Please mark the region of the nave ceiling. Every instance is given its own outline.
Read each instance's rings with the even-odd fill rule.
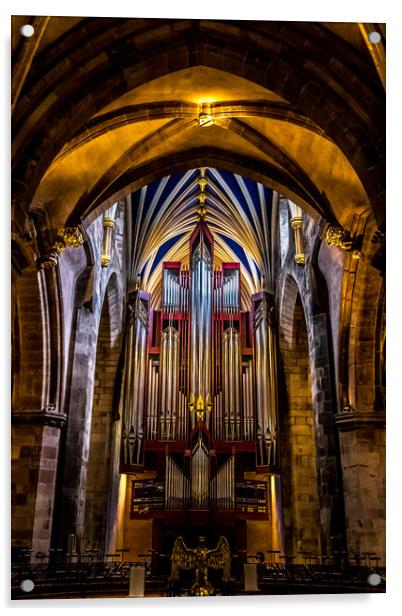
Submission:
[[[36,49],[29,49],[30,41],[14,40],[16,69],[24,52],[32,64],[15,99],[13,152],[16,210],[45,210],[50,234],[55,235],[64,225],[90,221],[117,200],[169,174],[205,167],[223,169],[259,182],[285,195],[315,217],[320,216],[349,230],[355,213],[371,209],[378,214],[378,205],[367,191],[370,182],[359,171],[358,150],[347,151],[353,137],[347,133],[357,127],[357,119],[372,129],[374,113],[382,96],[381,84],[357,26],[343,31],[341,25],[318,24],[306,44],[306,58],[300,63],[295,50],[305,35],[304,24],[245,22],[241,27],[235,22],[109,19],[41,18],[42,37]],[[346,111],[357,116],[355,125],[341,129],[337,122]],[[212,115],[213,125],[201,127],[198,119],[202,112]],[[338,61],[330,61],[328,48],[336,42]],[[234,51],[244,50],[242,74]],[[221,36],[222,59],[217,59],[216,37]],[[317,91],[314,105],[306,105],[312,89]],[[260,63],[266,62],[266,78],[262,84]],[[280,78],[279,72],[294,63],[294,69]],[[346,61],[352,47],[354,51],[354,64]],[[328,118],[320,117],[319,107],[326,110]],[[269,70],[277,65],[276,78]],[[351,74],[355,86],[350,90]],[[376,117],[381,125],[381,114]]]

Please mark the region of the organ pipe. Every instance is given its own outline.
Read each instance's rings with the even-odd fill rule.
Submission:
[[[212,353],[211,348],[212,314],[212,266],[211,255],[204,241],[202,233],[199,242],[192,256],[191,289],[191,326],[190,391],[196,405],[200,400],[204,406],[207,400],[211,400]],[[192,427],[194,427],[196,420],[194,411],[192,417]],[[207,413],[206,420],[207,427],[209,427],[209,413]]]
[[[209,473],[210,467],[209,458],[209,454],[203,441],[201,435],[200,435],[192,453],[191,476],[191,486],[192,508],[195,509],[208,509],[209,503]]]
[[[191,240],[190,269],[177,263],[165,263],[163,267],[162,311],[154,322],[161,325],[157,338],[152,333],[147,356],[147,304],[139,289],[131,308],[126,350],[125,401],[122,454],[125,464],[141,464],[144,438],[150,440],[187,441],[183,463],[185,470],[166,451],[165,506],[169,509],[183,508],[188,504],[197,509],[208,509],[211,504],[229,510],[235,508],[235,456],[231,456],[216,470],[217,459],[209,450],[209,430],[214,440],[240,441],[257,439],[257,465],[275,466],[277,462],[276,438],[277,424],[276,355],[275,336],[270,317],[267,294],[261,293],[254,297],[254,353],[250,352],[248,338],[242,351],[244,316],[240,314],[240,271],[237,265],[224,264],[219,271],[213,272],[213,243],[203,221]],[[189,444],[190,431],[198,422],[206,424],[198,426],[198,437]],[[149,444],[150,450],[159,448]]]
[[[241,420],[240,397],[240,339],[239,332],[233,327],[229,327],[224,334],[224,380],[225,402],[225,436],[227,440],[239,440],[241,437]]]
[[[122,460],[123,464],[140,464],[141,459],[144,434],[145,375],[146,371],[146,345],[148,322],[148,316],[146,303],[147,295],[136,292],[130,299],[128,306],[128,320],[126,341],[124,390],[123,397],[123,417]]]
[[[188,498],[189,488],[189,479],[184,472],[171,456],[167,455],[166,460],[165,489],[165,509],[183,509]]]
[[[161,361],[161,386],[160,409],[160,432],[161,438],[169,440],[175,438],[176,415],[177,411],[177,385],[178,353],[178,332],[174,327],[170,326],[163,331],[162,338]]]
[[[276,449],[277,435],[277,399],[276,376],[276,352],[275,337],[269,311],[267,297],[265,295],[256,308],[254,318],[255,344],[256,399],[257,405],[257,443],[259,464],[273,466],[277,465],[277,453]]]
[[[224,462],[217,472],[215,481],[216,483],[216,505],[218,509],[232,510],[235,506],[235,459],[233,455]]]

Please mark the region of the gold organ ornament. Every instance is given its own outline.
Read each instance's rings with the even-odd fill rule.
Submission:
[[[210,596],[214,594],[214,589],[208,578],[208,568],[218,569],[222,569],[222,582],[228,582],[230,574],[230,548],[227,539],[222,535],[215,549],[208,549],[205,544],[205,537],[201,536],[197,547],[193,549],[187,548],[182,537],[178,537],[175,541],[171,557],[171,580],[178,582],[179,578],[180,569],[187,570],[195,569],[195,573],[191,593],[194,596]]]

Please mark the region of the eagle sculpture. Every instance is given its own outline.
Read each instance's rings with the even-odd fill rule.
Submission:
[[[225,537],[221,536],[216,549],[208,549],[205,544],[205,537],[199,537],[199,543],[197,547],[193,549],[187,548],[182,537],[176,538],[171,557],[171,581],[178,581],[180,569],[188,570],[195,569],[194,581],[191,590],[191,595],[202,596],[206,596],[214,594],[214,589],[208,579],[208,568],[223,569],[222,581],[228,581],[230,574],[230,548],[228,542]]]

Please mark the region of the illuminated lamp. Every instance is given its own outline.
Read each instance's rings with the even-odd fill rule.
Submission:
[[[198,118],[198,122],[200,127],[205,127],[214,125],[214,120],[211,114],[209,114],[201,112]]]
[[[215,122],[210,109],[210,104],[208,103],[203,103],[201,106],[201,111],[199,115],[198,120],[199,126],[204,127],[210,126],[214,125]]]

